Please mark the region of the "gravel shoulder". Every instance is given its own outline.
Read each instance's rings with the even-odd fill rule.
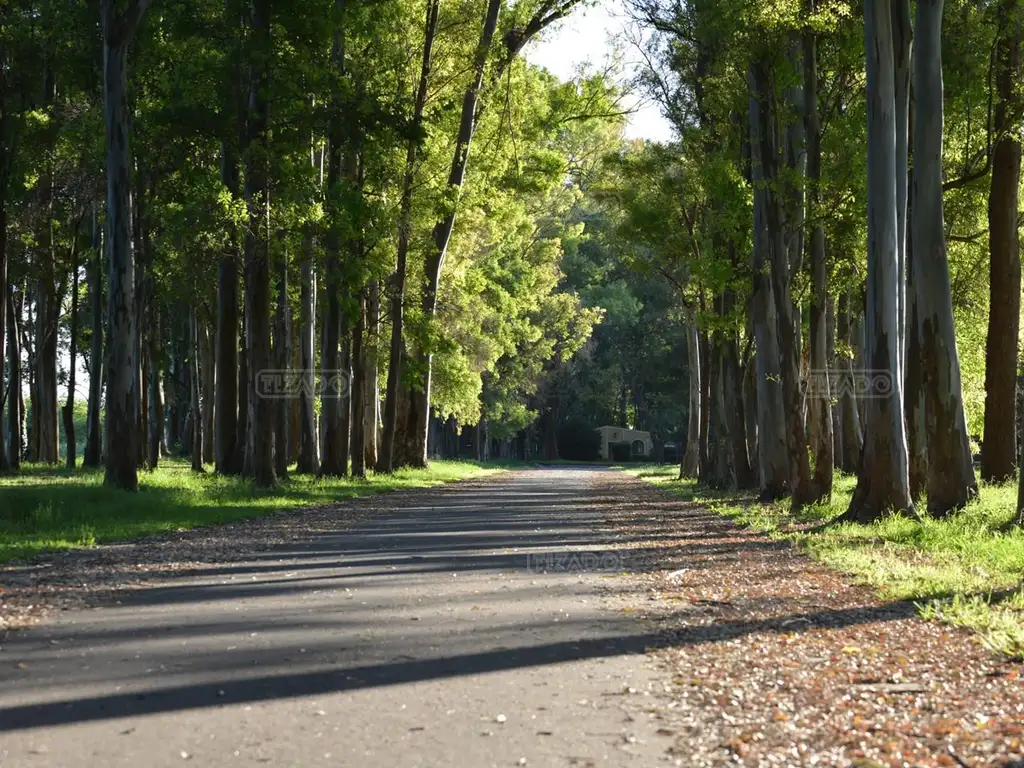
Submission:
[[[973,634],[919,618],[912,603],[880,601],[873,591],[817,564],[788,544],[739,527],[692,503],[681,501],[644,482],[619,474],[602,477],[607,499],[630,499],[608,511],[608,519],[634,547],[633,559],[647,614],[666,638],[666,645],[654,653],[669,687],[661,702],[676,739],[673,750],[693,766],[825,765],[830,766],[991,766],[1024,768],[1024,666],[988,652]]]

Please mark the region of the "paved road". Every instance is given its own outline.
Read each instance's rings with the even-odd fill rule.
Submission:
[[[121,605],[70,613],[33,630],[12,634],[0,652],[0,767],[92,768],[186,766],[350,766],[357,768],[528,766],[651,766],[665,759],[666,742],[645,710],[657,680],[641,652],[656,640],[608,589],[624,585],[601,513],[600,470],[562,469],[520,472],[489,483],[433,490],[369,522],[332,534],[128,594]],[[590,570],[551,570],[549,566],[572,562]]]

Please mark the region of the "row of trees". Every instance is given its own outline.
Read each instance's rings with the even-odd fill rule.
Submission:
[[[522,61],[523,46],[571,11],[579,0],[477,1],[402,0],[398,2],[226,0],[174,3],[146,0],[103,0],[101,9],[77,0],[11,0],[0,9],[0,298],[0,349],[4,349],[6,429],[0,467],[17,466],[23,457],[56,464],[59,453],[58,384],[67,386],[63,421],[68,465],[75,465],[75,372],[81,357],[90,379],[84,465],[105,467],[107,484],[135,490],[141,467],[155,468],[166,450],[186,451],[198,471],[206,464],[270,487],[296,462],[300,472],[340,475],[426,464],[430,414],[480,426],[490,439],[507,439],[521,432],[544,408],[544,378],[581,348],[601,314],[561,284],[562,241],[583,237],[578,208],[602,155],[619,147],[622,118],[615,92],[602,74],[563,83]],[[267,387],[288,384],[295,398],[268,397]],[[300,382],[276,377],[284,370],[302,372]]]
[[[631,1],[634,17],[655,37],[644,80],[680,132],[679,144],[627,154],[605,192],[639,269],[660,275],[673,286],[690,331],[690,430],[682,471],[718,486],[757,487],[766,501],[789,496],[796,507],[831,497],[834,465],[859,477],[846,519],[867,522],[896,510],[912,514],[923,497],[930,515],[949,516],[977,495],[958,336],[968,341],[969,378],[984,379],[982,477],[997,482],[1013,477],[1017,462],[1015,409],[1020,307],[1019,223],[1022,8],[1017,0],[983,4],[945,0],[867,0],[860,6],[847,0]],[[974,366],[973,346],[987,337],[985,366]]]

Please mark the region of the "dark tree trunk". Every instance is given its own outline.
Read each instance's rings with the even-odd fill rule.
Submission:
[[[378,349],[378,340],[380,336],[380,289],[378,281],[372,281],[368,289],[366,310],[367,314],[364,343],[364,350],[366,358],[366,370],[363,420],[365,467],[372,468],[377,466],[379,429],[381,420],[381,412],[379,386]]]
[[[130,114],[127,98],[127,49],[151,0],[131,0],[123,13],[118,13],[116,0],[101,0],[101,15],[104,44],[104,92],[107,158],[107,247],[110,267],[108,281],[108,324],[109,358],[106,405],[106,424],[107,440],[105,485],[131,491],[138,489],[138,437],[135,411],[138,361],[134,359],[136,324],[134,295],[135,261],[131,222],[131,157],[128,131]]]
[[[840,421],[843,431],[842,442],[842,453],[839,460],[839,466],[846,473],[856,473],[859,469],[860,456],[863,444],[863,437],[854,384],[854,358],[851,353],[855,343],[853,325],[851,321],[849,295],[844,293],[840,298],[838,311],[837,332],[839,339],[845,342],[849,352],[836,362],[840,373],[837,379],[840,383],[839,400],[839,407],[842,413]]]
[[[774,259],[786,257],[785,248],[779,257],[773,257],[772,252],[780,247],[775,234],[779,224],[773,225],[771,211],[777,204],[770,198],[767,186],[771,179],[771,167],[777,151],[769,133],[771,121],[767,109],[768,94],[764,93],[764,74],[758,65],[752,65],[748,78],[750,86],[749,117],[752,179],[754,183],[754,251],[753,266],[754,278],[753,315],[756,340],[759,490],[761,501],[775,501],[790,493],[791,478],[787,432],[786,403],[783,385],[782,356],[779,337],[781,325],[773,282],[770,272]]]
[[[248,426],[249,400],[249,375],[247,329],[246,313],[242,313],[242,333],[239,339],[238,356],[238,382],[236,390],[238,402],[238,417],[236,421],[235,454],[233,465],[238,474],[242,474],[249,451]]]
[[[69,362],[67,392],[67,399],[62,411],[62,415],[66,444],[66,457],[65,464],[68,469],[74,469],[77,462],[76,442],[74,420],[77,361],[78,313],[79,271],[77,248],[73,248],[72,255],[72,297],[69,327],[70,337]]]
[[[993,151],[991,184],[988,205],[990,260],[990,294],[986,358],[984,437],[981,454],[981,476],[987,482],[1000,482],[1012,478],[1017,465],[1016,420],[1016,388],[1020,315],[1021,272],[1018,217],[1018,204],[1022,149],[1018,134],[1013,129],[1020,102],[1018,88],[1021,75],[1021,46],[1022,30],[1021,11],[1017,0],[1002,0],[999,7],[999,35],[996,54],[996,86],[998,97],[995,107],[994,132],[998,138]]]
[[[271,487],[276,484],[274,432],[275,428],[274,401],[262,394],[257,383],[271,367],[271,300],[269,216],[268,91],[271,44],[270,0],[250,0],[253,59],[251,63],[248,138],[249,157],[246,168],[246,197],[249,215],[245,246],[245,297],[246,301],[248,365],[250,382],[248,440],[251,451],[251,462],[247,462],[246,473],[258,487]]]
[[[430,0],[427,6],[424,44],[420,77],[415,98],[411,129],[411,137],[408,142],[399,219],[396,269],[392,278],[390,315],[391,331],[389,363],[381,440],[377,460],[377,471],[388,473],[394,469],[396,443],[399,430],[400,402],[403,398],[401,377],[404,353],[404,307],[408,265],[408,253],[412,234],[413,216],[412,204],[420,141],[417,135],[422,125],[431,72],[433,47],[437,30],[440,0]]]
[[[723,374],[724,401],[729,441],[731,447],[730,454],[735,484],[738,489],[748,489],[757,487],[756,475],[751,465],[747,449],[745,412],[743,400],[743,379],[737,341],[734,335],[726,342],[723,361],[724,365]]]
[[[3,419],[5,410],[14,399],[13,394],[20,387],[11,375],[10,381],[4,382],[5,356],[8,350],[6,340],[8,292],[7,235],[7,217],[6,206],[8,150],[7,146],[0,153],[0,304],[0,379],[0,471],[7,471],[12,467],[8,455],[8,451],[3,439]],[[0,100],[0,140],[6,139],[6,110]],[[0,68],[6,64],[5,58],[0,54]],[[0,86],[5,84],[0,79]]]
[[[201,473],[205,471],[203,464],[203,420],[201,414],[200,391],[200,335],[198,311],[193,309],[190,316],[189,333],[189,348],[190,410],[191,436],[191,467],[193,472]]]
[[[812,281],[810,379],[815,385],[809,396],[813,443],[814,473],[812,480],[812,499],[816,501],[829,500],[832,495],[834,458],[834,428],[832,416],[832,397],[829,372],[827,312],[828,308],[826,246],[820,207],[821,155],[821,131],[818,112],[818,75],[817,42],[815,32],[806,32],[804,38],[804,95],[806,110],[807,144],[807,175],[812,218],[815,222],[811,232],[811,267]],[[810,10],[815,10],[815,0],[809,0]]]
[[[149,389],[148,406],[149,406],[147,463],[150,470],[154,471],[158,468],[162,450],[164,426],[164,408],[162,390],[162,376],[161,365],[163,361],[161,351],[161,318],[159,308],[156,301],[152,299],[149,309],[150,317],[148,341],[149,357],[149,372],[148,385]]]
[[[10,364],[10,377],[9,381],[10,393],[8,397],[8,452],[9,463],[12,470],[19,470],[23,454],[24,432],[23,426],[24,410],[24,403],[22,391],[22,374],[21,315],[19,303],[16,299],[13,284],[9,284],[7,294],[4,299],[8,331],[7,347]]]
[[[359,313],[352,340],[352,367],[353,375],[350,389],[351,409],[351,450],[352,476],[365,479],[366,473],[364,446],[364,417],[363,419],[366,370],[365,332],[366,320],[366,297],[364,291],[359,300]]]
[[[277,312],[274,343],[275,368],[279,371],[285,371],[290,368],[289,362],[291,358],[291,325],[290,306],[288,296],[288,261],[286,253],[282,253],[280,258],[278,280]],[[289,463],[288,448],[290,441],[290,410],[291,400],[287,398],[279,398],[275,403],[275,444],[276,448],[275,459],[277,477],[286,478]]]
[[[914,58],[914,88],[916,109],[913,220],[913,260],[920,325],[918,329],[923,370],[928,459],[927,504],[929,515],[946,516],[966,505],[978,493],[963,402],[944,229],[942,193],[943,97],[941,50],[943,0],[918,0],[916,22],[917,42]]]

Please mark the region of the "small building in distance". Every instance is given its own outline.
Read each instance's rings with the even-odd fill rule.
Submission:
[[[649,432],[610,426],[597,428],[601,438],[600,455],[604,461],[617,461],[650,457],[653,453],[653,443]],[[628,448],[628,459],[623,454]]]

